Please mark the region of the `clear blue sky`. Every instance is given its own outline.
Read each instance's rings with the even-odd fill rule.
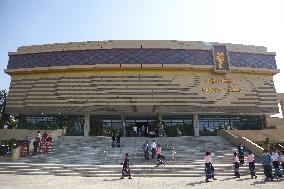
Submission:
[[[284,48],[283,44],[284,40],[284,0],[237,0],[233,1],[223,0],[133,0],[47,0],[0,0],[0,89],[9,89],[10,77],[4,73],[8,60],[8,51],[16,51],[19,46],[28,45],[65,42],[86,41],[135,39],[140,40],[181,40],[190,41],[225,42],[241,44],[246,44],[266,46],[269,51],[277,52],[276,56],[278,67],[284,71]],[[278,92],[284,92],[284,85],[281,83],[284,78],[284,74],[280,73],[275,78],[276,88]]]

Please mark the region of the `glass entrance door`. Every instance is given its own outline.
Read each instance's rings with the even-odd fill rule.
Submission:
[[[122,136],[124,136],[124,128],[125,130],[125,137],[151,137],[164,136],[164,134],[171,137],[180,136],[193,136],[194,134],[193,124],[192,120],[192,116],[163,116],[161,124],[157,124],[157,116],[147,117],[138,116],[136,117],[126,116],[125,128],[123,124],[120,116],[91,116],[90,121],[90,136],[110,136],[114,133],[118,133]]]

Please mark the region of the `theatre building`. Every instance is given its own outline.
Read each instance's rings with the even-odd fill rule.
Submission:
[[[214,135],[218,129],[261,129],[266,127],[266,117],[278,113],[278,103],[273,78],[274,74],[280,73],[276,65],[275,52],[267,52],[266,47],[233,44],[181,41],[100,41],[96,42],[83,42],[51,44],[19,47],[16,52],[10,52],[8,65],[5,72],[11,76],[11,82],[5,112],[19,117],[18,128],[41,129],[50,129],[67,127],[67,135],[82,135],[86,136],[101,135],[108,135],[115,130],[119,130],[126,136],[137,136],[143,130],[146,135],[151,131],[155,132],[162,127],[168,136],[187,135],[197,136],[202,135]]]

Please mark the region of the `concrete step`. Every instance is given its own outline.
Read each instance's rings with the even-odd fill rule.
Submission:
[[[68,176],[81,176],[92,177],[115,176],[120,176],[121,172],[121,165],[98,165],[66,164],[40,164],[18,163],[5,163],[1,162],[0,165],[0,174],[8,174],[31,175],[45,175]],[[133,176],[140,177],[144,177],[148,176],[155,177],[191,177],[204,176],[204,164],[196,164],[194,165],[169,165],[157,167],[153,165],[136,165],[130,166]],[[231,164],[214,164],[215,172],[216,176],[232,176],[234,175]],[[248,167],[241,166],[240,171],[241,175],[249,175]],[[262,174],[262,168],[260,164],[256,164],[257,174]]]

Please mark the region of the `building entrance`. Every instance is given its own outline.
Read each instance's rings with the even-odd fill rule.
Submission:
[[[153,137],[164,136],[164,135],[172,137],[179,136],[193,136],[194,134],[192,116],[164,116],[160,123],[156,117],[136,117],[126,116],[125,125],[120,117],[111,116],[90,116],[90,136],[110,136],[114,133],[120,134],[121,136],[132,137]]]

